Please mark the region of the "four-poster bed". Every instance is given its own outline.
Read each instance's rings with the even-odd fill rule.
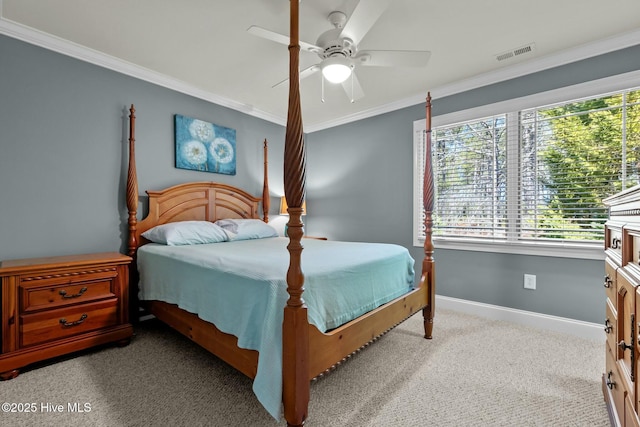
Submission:
[[[270,361],[278,363],[281,392],[275,399],[282,402],[287,423],[291,426],[303,425],[307,417],[310,381],[332,369],[354,353],[422,309],[424,318],[425,338],[431,338],[433,325],[435,294],[435,274],[431,233],[432,229],[433,183],[430,154],[430,134],[431,102],[428,96],[426,105],[427,127],[427,154],[423,197],[426,216],[425,223],[426,236],[421,276],[417,287],[410,286],[401,292],[396,289],[383,291],[391,296],[342,324],[319,328],[314,305],[307,305],[305,298],[316,299],[314,281],[328,281],[327,276],[318,275],[311,256],[333,244],[339,249],[341,244],[337,242],[304,241],[309,257],[303,256],[302,206],[305,198],[305,152],[301,115],[298,70],[298,2],[291,2],[290,89],[284,160],[284,176],[285,196],[289,206],[288,239],[285,254],[288,265],[281,266],[282,284],[272,295],[286,295],[285,299],[275,299],[278,309],[275,317],[260,319],[275,332],[268,340],[278,339],[278,350]],[[267,178],[267,144],[265,140],[265,163],[263,195],[259,198],[231,185],[209,182],[196,182],[177,185],[161,191],[147,191],[149,198],[148,216],[137,221],[138,193],[135,160],[135,111],[132,105],[130,114],[129,163],[127,186],[127,204],[129,212],[129,229],[128,252],[134,259],[132,282],[134,289],[139,272],[143,287],[154,272],[147,261],[155,256],[161,260],[158,265],[171,265],[164,271],[156,272],[161,281],[182,281],[174,285],[186,290],[186,283],[179,279],[169,277],[173,269],[172,258],[158,251],[173,251],[176,247],[151,244],[142,234],[160,225],[194,221],[216,223],[223,219],[262,220],[266,226],[270,202]],[[247,343],[244,335],[221,332],[235,330],[226,318],[221,325],[206,320],[208,315],[180,308],[178,302],[162,301],[152,289],[141,293],[152,314],[256,381],[260,376],[258,369],[263,354]],[[243,317],[239,305],[246,305],[245,300],[237,295],[223,303],[235,310],[239,320]],[[259,263],[255,257],[235,264],[226,259],[220,263],[230,269]],[[270,238],[257,240],[271,254],[278,251],[266,247],[268,241],[281,242],[283,238]],[[270,310],[252,304],[250,311],[254,317],[263,310]],[[205,256],[201,257],[190,269],[197,274]],[[243,242],[231,241],[223,244],[225,249],[240,246]],[[195,252],[208,245],[194,245],[188,250]],[[360,246],[348,247],[346,251],[359,251]],[[257,211],[261,203],[263,212],[261,219]],[[399,276],[398,282],[407,281],[406,276]],[[360,244],[364,254],[368,244]],[[172,287],[167,284],[165,291],[171,293]],[[268,269],[266,264],[258,267],[263,270]],[[372,264],[383,264],[376,259]],[[373,269],[371,263],[364,268]],[[269,319],[277,323],[270,326]],[[141,270],[136,272],[136,262]],[[237,282],[244,284],[244,277]],[[233,274],[226,270],[221,274]]]

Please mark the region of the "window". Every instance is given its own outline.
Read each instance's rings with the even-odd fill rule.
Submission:
[[[432,131],[432,162],[434,171],[435,195],[433,237],[437,247],[443,244],[458,248],[518,252],[541,254],[549,248],[596,248],[601,254],[607,210],[602,203],[603,198],[640,183],[640,89],[636,88],[532,108],[523,108],[446,124],[434,124]],[[416,160],[415,189],[414,244],[421,245],[424,241],[424,231],[421,194],[424,165],[425,124],[423,120],[414,123],[414,139]]]

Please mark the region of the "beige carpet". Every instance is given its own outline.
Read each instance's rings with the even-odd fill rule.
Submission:
[[[494,321],[446,310],[438,310],[436,316],[433,341],[421,338],[421,317],[416,315],[354,357],[329,376],[312,384],[308,427],[361,426],[576,426],[593,427],[609,425],[600,385],[604,364],[604,336],[601,344],[561,334],[544,332],[504,322]],[[155,321],[149,321],[137,328],[137,335],[129,346],[122,348],[110,347],[23,372],[18,378],[0,383],[0,401],[35,405],[36,413],[0,413],[1,426],[282,426],[267,414],[254,397],[249,380],[186,339]],[[86,410],[82,413],[68,411],[69,403]],[[55,405],[62,405],[64,412],[51,412]]]

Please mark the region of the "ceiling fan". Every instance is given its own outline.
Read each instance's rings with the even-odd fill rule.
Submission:
[[[362,66],[387,67],[425,67],[430,57],[430,51],[388,50],[359,50],[358,45],[390,4],[392,0],[360,0],[349,18],[343,11],[332,11],[327,18],[334,28],[326,31],[319,36],[315,44],[300,41],[301,50],[316,53],[321,61],[300,71],[300,80],[322,70],[324,91],[324,79],[332,83],[341,84],[352,103],[365,95],[355,73],[356,69]],[[247,29],[248,33],[285,45],[289,45],[289,37],[254,25]],[[289,80],[286,79],[272,86],[273,88]]]

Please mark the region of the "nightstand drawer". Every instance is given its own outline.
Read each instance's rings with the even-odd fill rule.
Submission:
[[[103,299],[112,298],[116,296],[113,292],[113,278],[113,277],[100,278],[96,281],[83,281],[79,283],[68,283],[55,285],[30,287],[24,286],[20,286],[20,308],[22,314],[39,310],[55,308],[72,304],[88,302]]]
[[[129,268],[132,258],[117,252],[69,255],[0,261],[0,380],[15,378],[22,368],[33,363],[90,348],[99,345],[116,342],[124,346],[133,334],[133,329],[129,321]]]
[[[20,317],[20,346],[23,347],[63,338],[115,325],[118,323],[118,300],[115,298],[94,303],[78,305],[62,309],[52,310],[31,314],[25,314]]]

